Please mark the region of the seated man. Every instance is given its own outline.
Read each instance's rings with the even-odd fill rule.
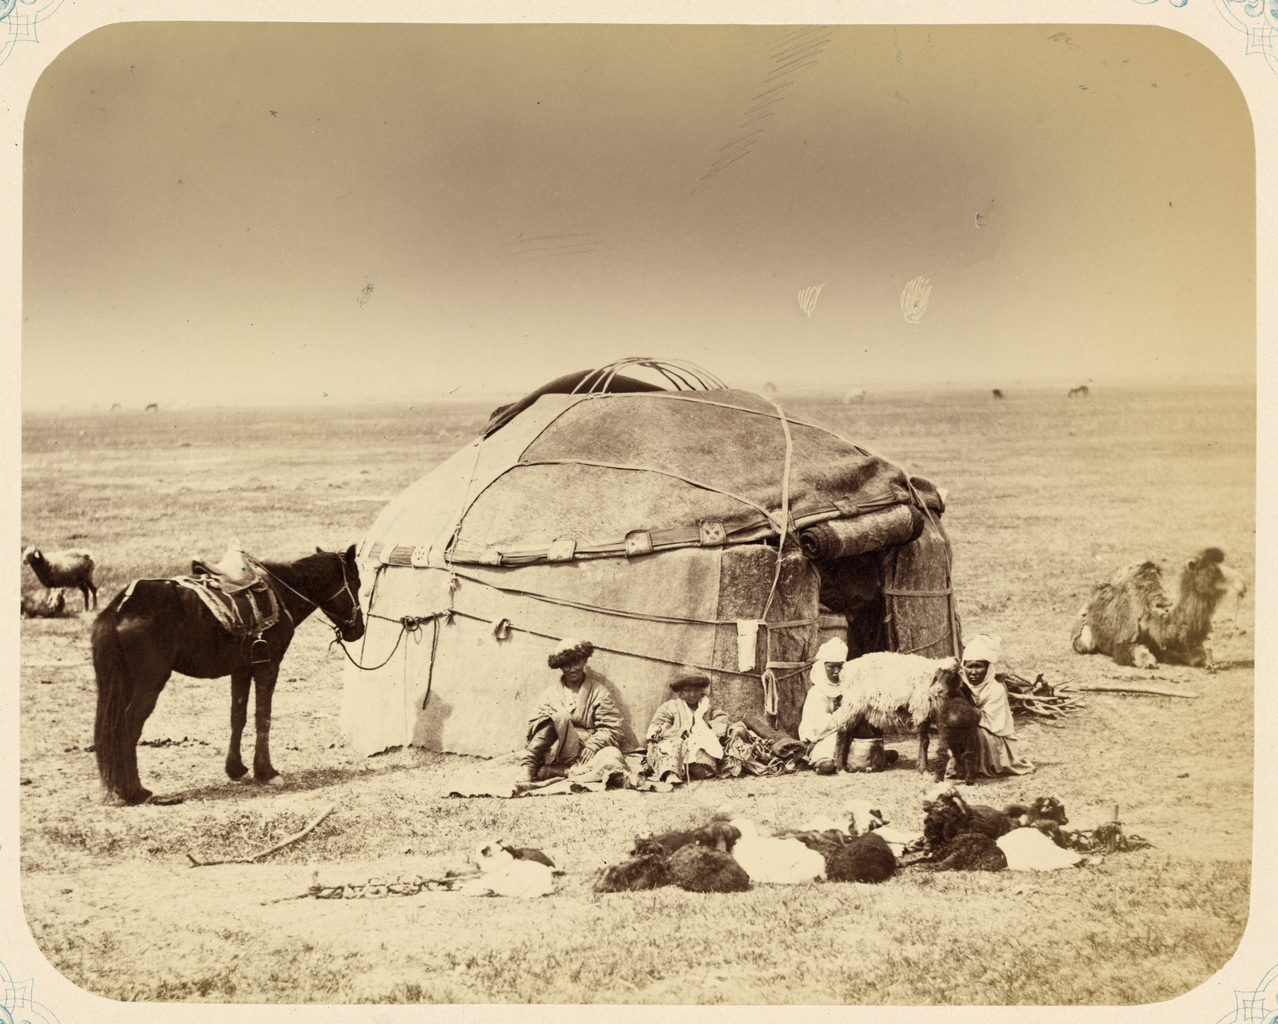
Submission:
[[[727,713],[711,705],[707,694],[710,684],[709,678],[703,675],[686,675],[676,679],[671,686],[677,697],[660,704],[647,731],[646,764],[657,782],[710,778],[717,773],[724,750],[723,745],[729,726]]]
[[[549,777],[589,773],[596,758],[602,756],[623,765],[620,750],[622,718],[606,687],[587,671],[586,664],[595,649],[590,642],[564,639],[548,658],[549,668],[560,670],[560,678],[543,692],[529,721],[521,764],[527,781],[536,782],[543,768]]]

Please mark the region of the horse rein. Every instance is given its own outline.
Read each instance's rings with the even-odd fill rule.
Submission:
[[[351,590],[345,567],[345,558],[339,553],[334,553],[339,560],[342,574],[342,584],[330,597],[318,602],[301,593],[273,573],[261,563],[257,562],[259,568],[278,583],[311,605],[320,609],[341,638],[341,630],[354,625],[360,613],[358,600]],[[345,621],[339,623],[334,616],[325,606],[345,591],[352,609],[350,615]],[[288,614],[286,606],[284,610]]]

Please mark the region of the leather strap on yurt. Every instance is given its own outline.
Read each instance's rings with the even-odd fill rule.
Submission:
[[[540,594],[532,591],[500,586],[490,581],[454,570],[449,574],[453,578],[483,586],[509,596],[522,597],[545,603],[629,619],[680,625],[735,626],[739,619],[705,619],[682,616],[661,615],[647,612],[637,612]],[[759,621],[766,630],[808,627],[817,623],[817,618],[777,622]]]
[[[578,540],[574,545],[572,558],[576,559],[630,556],[683,547],[702,546],[704,534],[699,525],[659,530],[638,529],[630,531],[623,537],[592,541]],[[886,492],[866,502],[838,499],[837,503],[819,502],[789,509],[788,520],[794,529],[804,531],[826,521],[841,521],[900,506],[908,494]],[[549,544],[482,550],[475,547],[452,547],[447,556],[449,563],[513,566],[531,564],[548,560],[550,552]],[[777,532],[775,516],[761,512],[725,525],[723,544],[754,542]],[[406,566],[414,565],[414,545],[403,544],[388,547],[379,541],[370,547],[367,557],[385,564]]]

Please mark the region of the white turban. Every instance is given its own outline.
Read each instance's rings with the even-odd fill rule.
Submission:
[[[998,659],[1001,642],[1000,638],[986,634],[977,634],[967,645],[963,652],[963,662],[983,661],[994,664]]]
[[[827,663],[842,663],[847,661],[848,649],[845,641],[835,637],[827,641],[818,650],[815,659],[816,664]]]

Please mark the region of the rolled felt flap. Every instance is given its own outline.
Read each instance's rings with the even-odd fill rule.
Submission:
[[[926,505],[939,515],[945,512],[946,490],[935,485],[928,479],[918,476],[910,476],[910,483],[915,489]]]
[[[907,543],[916,538],[923,528],[924,517],[921,510],[911,505],[902,504],[878,511],[870,512],[848,519],[835,519],[816,524],[801,531],[800,542],[803,552],[808,558],[821,561],[859,554]]]
[[[743,722],[752,731],[759,736],[771,742],[773,752],[777,757],[785,758],[805,754],[806,746],[799,740],[769,725],[762,715],[752,712],[743,716]]]

